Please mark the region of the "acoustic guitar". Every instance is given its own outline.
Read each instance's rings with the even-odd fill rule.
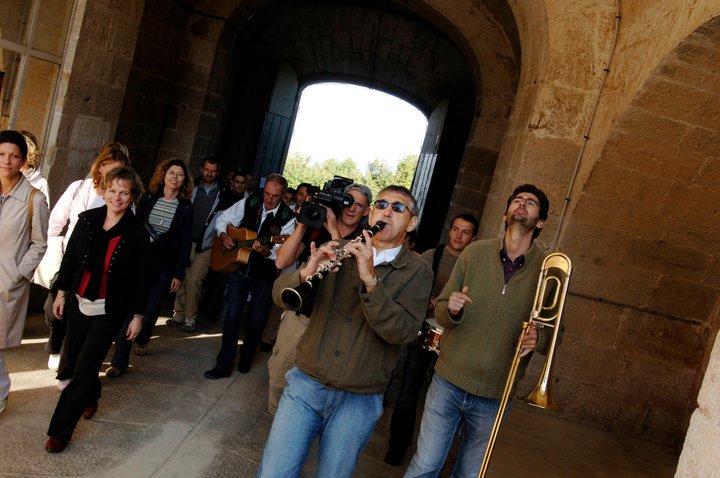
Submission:
[[[210,268],[215,271],[228,274],[232,272],[240,266],[248,263],[252,249],[252,245],[256,240],[265,245],[283,243],[288,236],[284,235],[267,236],[258,238],[255,231],[244,228],[238,228],[228,225],[226,231],[227,235],[231,238],[236,245],[231,249],[225,249],[221,239],[216,235],[213,239],[211,251]]]

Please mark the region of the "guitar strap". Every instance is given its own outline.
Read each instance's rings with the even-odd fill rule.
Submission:
[[[284,203],[280,203],[278,210],[274,213],[268,213],[261,225],[260,223],[262,216],[263,203],[262,192],[256,196],[252,196],[247,200],[245,214],[240,226],[251,230],[256,231],[258,237],[262,237],[276,235],[280,234],[282,227],[295,216]],[[267,281],[273,281],[277,276],[277,270],[273,261],[252,252],[245,271],[246,275],[255,279]]]

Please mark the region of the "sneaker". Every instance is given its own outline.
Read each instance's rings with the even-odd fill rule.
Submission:
[[[4,398],[5,399],[0,400],[0,414],[2,414],[6,408],[7,406],[8,401],[8,397]]]
[[[64,379],[62,380],[58,380],[56,386],[56,387],[59,391],[63,391],[69,384],[71,380],[72,379]]]
[[[222,370],[216,366],[212,369],[204,372],[204,377],[212,380],[216,380],[222,378],[226,378],[230,376],[231,372],[227,372]]]
[[[186,318],[183,327],[182,325],[182,330],[186,332],[191,332],[195,331],[196,327],[195,324],[195,320],[191,318]]]
[[[49,356],[47,365],[49,370],[57,370],[59,366],[60,358],[60,354],[50,354]]]
[[[140,345],[136,343],[134,351],[135,355],[140,356],[144,356],[148,353],[149,343],[144,345]]]
[[[105,374],[106,376],[112,378],[116,378],[120,376],[124,373],[124,370],[118,367],[117,367],[112,366],[107,369],[106,368]]]
[[[174,327],[182,326],[184,324],[184,320],[182,321],[177,321],[173,318],[169,319],[167,319],[165,323],[166,323],[167,326]]]

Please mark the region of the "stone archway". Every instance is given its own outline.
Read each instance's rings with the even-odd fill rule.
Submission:
[[[297,77],[295,92],[283,94],[291,100],[304,85],[319,81],[348,81],[391,93],[415,105],[429,115],[442,101],[449,102],[446,126],[439,147],[443,170],[431,177],[427,186],[429,210],[423,223],[423,238],[426,248],[436,244],[440,237],[458,172],[463,165],[478,158],[482,169],[474,177],[480,177],[481,191],[473,192],[472,211],[480,214],[490,181],[481,179],[492,175],[517,81],[516,64],[519,46],[517,31],[503,32],[500,27],[512,18],[508,5],[500,1],[494,8],[503,12],[503,21],[491,24],[486,16],[480,18],[489,24],[484,37],[503,40],[500,45],[489,44],[482,56],[496,59],[480,66],[470,51],[479,47],[466,43],[461,34],[439,13],[428,8],[410,9],[397,2],[293,2],[268,2],[249,17],[246,4],[240,3],[231,16],[233,24],[244,27],[225,27],[221,36],[211,78],[225,77],[224,84],[213,82],[194,149],[193,157],[198,158],[209,149],[248,169],[257,168],[259,159],[277,165],[277,158],[261,158],[263,154],[282,154],[294,116],[270,111],[268,106],[279,78]],[[484,125],[485,129],[478,141],[469,137],[471,131]],[[484,69],[496,72],[487,82],[482,79]],[[262,138],[262,151],[258,151],[258,138]],[[276,136],[268,139],[267,130]]]
[[[564,393],[574,395],[569,412],[580,419],[601,415],[600,420],[613,430],[676,446],[682,442],[718,328],[718,319],[714,309],[720,296],[720,142],[720,74],[717,69],[717,53],[720,42],[720,16],[697,29],[662,59],[625,111],[617,119],[608,140],[582,185],[562,236],[561,247],[575,258],[576,272],[573,288],[574,327],[585,327],[586,333],[573,336],[571,365],[563,372],[568,383]]]

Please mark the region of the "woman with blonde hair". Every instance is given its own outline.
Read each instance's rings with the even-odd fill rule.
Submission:
[[[52,210],[50,216],[48,231],[49,241],[61,237],[66,225],[67,229],[59,253],[63,254],[76,224],[78,220],[79,214],[89,209],[100,207],[104,205],[104,180],[107,173],[114,169],[122,166],[130,167],[130,160],[127,147],[120,143],[111,142],[103,145],[91,166],[89,176],[85,179],[76,181],[71,184],[59,199]],[[61,320],[54,320],[51,308],[54,300],[52,290],[45,305],[46,321],[51,330],[49,339],[44,350],[49,353],[48,368],[53,369],[58,369],[58,388],[62,389],[69,381],[69,371],[63,372],[64,362],[61,358],[61,347],[66,334],[66,323]]]
[[[50,201],[48,182],[41,174],[39,170],[40,161],[42,157],[37,139],[33,134],[28,131],[22,130],[21,133],[26,141],[28,149],[27,160],[21,170],[23,174],[33,187],[41,191],[45,196],[47,205]]]
[[[105,205],[81,213],[66,248],[56,282],[57,292],[53,307],[54,316],[58,319],[65,318],[67,322],[67,334],[64,347],[68,370],[72,371],[71,380],[60,396],[47,433],[49,437],[44,449],[52,453],[62,452],[67,445],[81,416],[89,420],[97,411],[102,386],[98,374],[109,348],[128,316],[134,316],[126,333],[129,339],[134,339],[140,331],[142,317],[147,302],[146,267],[149,249],[149,240],[147,232],[140,221],[131,210],[131,206],[139,197],[143,189],[139,176],[131,168],[119,167],[107,173],[103,190]]]
[[[137,209],[137,216],[143,223],[150,236],[151,244],[150,262],[148,269],[148,303],[142,322],[142,330],[135,340],[135,355],[142,356],[147,353],[147,347],[160,311],[161,301],[164,294],[176,292],[185,277],[185,271],[189,267],[192,241],[193,207],[190,199],[192,194],[193,184],[185,162],[178,158],[171,158],[160,163],[156,168],[149,184],[148,190],[141,199]],[[107,377],[118,377],[128,368],[130,352],[133,343],[126,331],[130,324],[129,319],[116,338],[115,352],[110,367],[105,371]]]

